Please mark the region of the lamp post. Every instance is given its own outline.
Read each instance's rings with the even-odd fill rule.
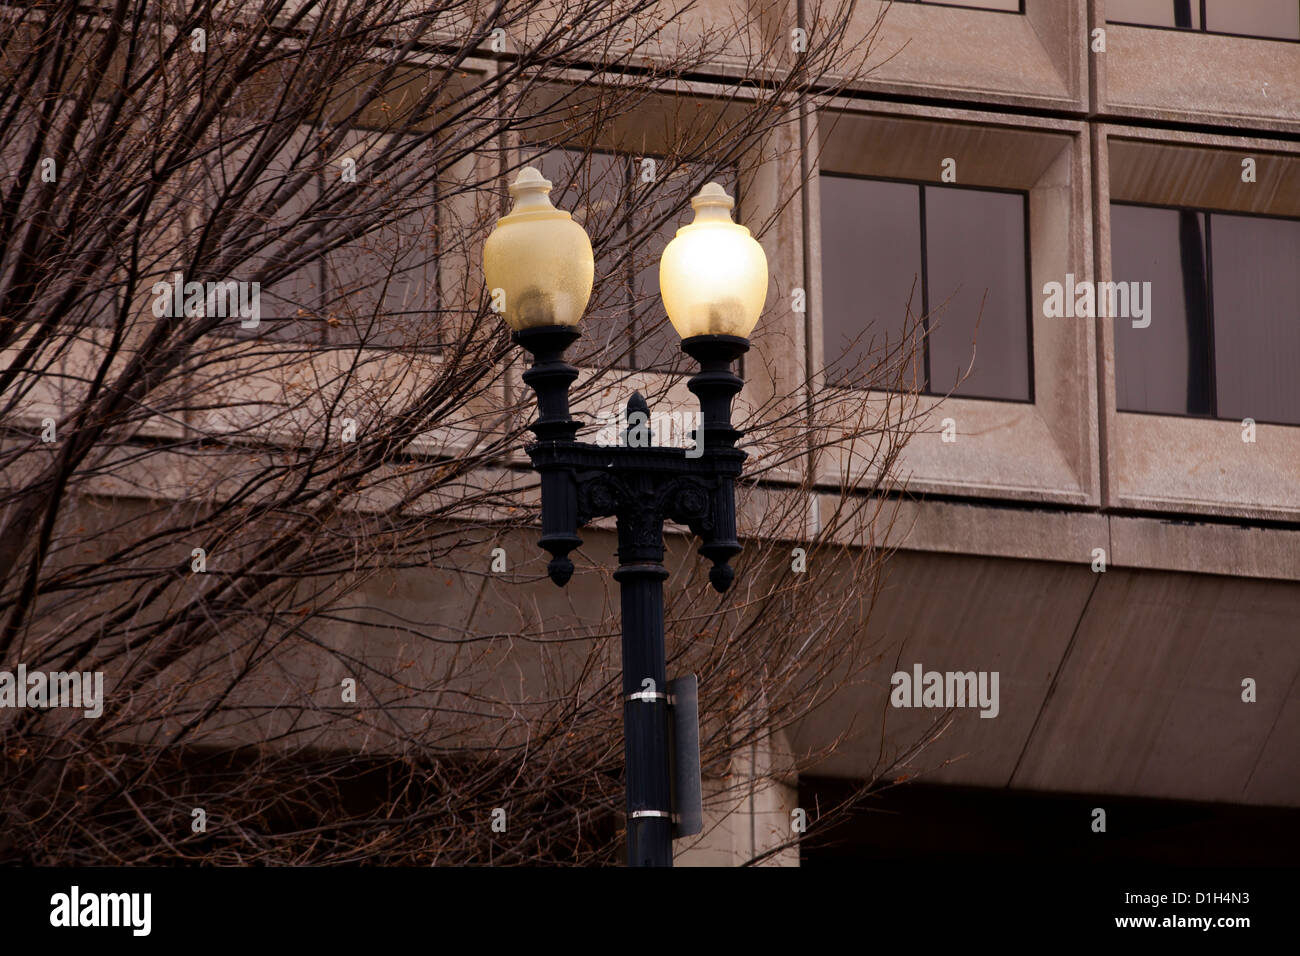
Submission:
[[[716,591],[725,593],[735,575],[728,561],[742,549],[736,537],[734,485],[747,455],[734,446],[741,434],[731,423],[731,402],[744,383],[731,366],[749,347],[748,337],[758,320],[767,292],[767,260],[760,245],[730,217],[734,202],[717,183],[709,183],[692,199],[695,221],[679,230],[660,258],[660,286],[665,308],[686,352],[701,365],[687,385],[701,403],[696,454],[688,458],[685,449],[630,442],[609,448],[575,440],[580,424],[569,415],[569,388],[578,371],[563,360],[566,349],[581,336],[576,326],[591,294],[594,272],[592,249],[584,229],[549,202],[550,183],[529,166],[509,188],[515,204],[488,238],[483,252],[487,285],[518,343],[535,358],[522,379],[536,391],[539,415],[531,429],[537,438],[526,449],[541,479],[542,547],[551,554],[547,572],[556,585],[565,586],[574,569],[568,554],[582,543],[577,529],[597,516],[617,516],[619,569],[613,574],[621,589],[623,689],[627,802],[627,858],[629,866],[672,866],[671,778],[663,597],[664,520],[685,524],[703,540],[698,550],[714,563],[708,575]],[[645,399],[635,392],[627,403],[629,425],[640,416],[648,431],[649,411]]]

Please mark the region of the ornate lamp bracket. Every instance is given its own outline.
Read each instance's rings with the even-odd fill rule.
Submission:
[[[573,327],[552,326],[515,332],[514,340],[534,354],[536,363],[523,376],[538,394],[539,418],[531,427],[538,439],[526,449],[541,478],[543,531],[539,544],[553,555],[547,570],[556,585],[566,585],[574,569],[568,554],[582,543],[577,530],[597,517],[618,517],[620,565],[661,565],[664,553],[662,528],[665,520],[685,525],[701,539],[699,552],[711,560],[710,581],[717,592],[726,592],[735,577],[729,560],[742,549],[736,537],[734,485],[747,455],[734,446],[742,433],[731,425],[731,402],[744,382],[730,371],[731,363],[748,349],[747,340],[732,336],[699,336],[683,341],[683,348],[702,365],[687,385],[700,399],[701,421],[695,438],[704,448],[688,457],[687,449],[628,442],[608,447],[575,440],[580,423],[570,417],[568,391],[578,372],[563,360],[563,353],[579,335]],[[649,423],[649,406],[638,392],[627,401],[627,421]]]

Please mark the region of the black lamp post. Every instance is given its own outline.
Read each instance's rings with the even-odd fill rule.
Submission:
[[[736,534],[734,483],[747,455],[734,446],[741,433],[731,425],[731,402],[744,383],[731,366],[749,347],[748,338],[727,330],[750,332],[761,310],[767,286],[766,257],[746,229],[730,221],[731,199],[712,183],[693,200],[697,221],[679,231],[661,261],[661,288],[673,326],[690,331],[681,348],[701,365],[687,385],[701,405],[694,452],[649,443],[649,408],[638,392],[627,401],[628,429],[620,446],[603,446],[576,441],[580,423],[569,416],[569,389],[579,372],[564,360],[564,353],[580,336],[575,324],[590,292],[590,245],[575,277],[551,274],[555,289],[544,289],[528,272],[555,267],[556,249],[577,241],[578,226],[544,198],[551,185],[527,168],[511,188],[517,206],[502,220],[484,252],[490,287],[503,292],[514,341],[532,353],[535,361],[522,377],[537,393],[539,413],[527,451],[541,478],[542,547],[552,555],[547,572],[556,585],[564,586],[575,570],[568,554],[582,543],[577,530],[595,517],[617,517],[619,567],[614,575],[621,589],[628,865],[671,866],[673,833],[663,589],[665,579],[663,525],[667,519],[686,525],[703,540],[698,551],[713,562],[709,578],[716,591],[725,592],[735,576],[728,561],[741,550]],[[511,314],[511,279],[519,310]],[[572,322],[544,322],[548,318],[572,318]]]

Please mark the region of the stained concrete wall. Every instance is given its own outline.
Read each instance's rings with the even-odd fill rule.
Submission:
[[[939,783],[1300,807],[1300,640],[1300,583],[1125,569],[1093,572],[1089,565],[900,551],[891,559],[888,582],[876,611],[858,636],[880,654],[859,687],[844,691],[791,735],[795,749],[816,746],[853,726],[853,738],[817,770],[829,776],[870,778],[889,768],[890,779],[908,775]],[[975,709],[902,708],[890,705],[891,675],[918,663],[927,671],[999,672],[999,714],[986,719]],[[890,765],[929,729],[951,716],[951,723],[937,741],[913,759]],[[1255,702],[1243,701],[1243,679],[1255,681]]]

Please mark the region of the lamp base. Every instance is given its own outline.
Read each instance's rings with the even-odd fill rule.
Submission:
[[[743,380],[732,371],[732,363],[749,349],[749,340],[743,337],[727,335],[702,335],[682,339],[682,349],[700,363],[700,371],[690,377],[687,388],[699,398],[702,418],[704,448],[708,450],[733,449],[743,432],[733,427],[731,422],[732,400],[743,386]]]
[[[749,350],[750,343],[748,338],[731,335],[709,334],[684,338],[681,343],[682,350],[695,359],[703,366],[707,363],[722,361],[729,364]]]
[[[534,389],[538,397],[539,418],[530,427],[539,441],[573,441],[580,426],[579,422],[570,417],[568,398],[569,387],[578,375],[577,369],[564,361],[564,353],[582,335],[575,326],[549,325],[514,331],[511,339],[534,355],[534,364],[522,374],[523,381]]]

